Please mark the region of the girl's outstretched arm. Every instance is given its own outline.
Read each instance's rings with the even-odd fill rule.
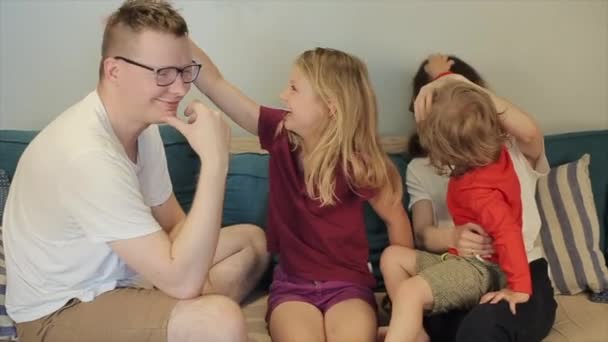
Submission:
[[[215,105],[240,126],[249,132],[256,135],[258,130],[259,104],[248,97],[224,78],[219,70],[206,53],[190,39],[190,44],[194,60],[202,64],[202,68],[198,77],[195,81],[195,84],[199,90],[211,99]]]

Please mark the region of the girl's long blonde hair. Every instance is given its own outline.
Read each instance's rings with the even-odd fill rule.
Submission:
[[[306,51],[299,56],[295,63],[309,81],[318,97],[328,107],[336,110],[320,127],[318,144],[303,155],[303,165],[307,192],[310,197],[320,201],[322,206],[336,204],[336,172],[339,166],[349,185],[354,191],[363,190],[371,190],[377,193],[385,189],[391,190],[387,194],[395,200],[401,200],[403,190],[400,176],[395,166],[381,148],[377,131],[377,108],[376,97],[370,82],[366,65],[358,58],[338,50],[321,48]],[[295,146],[302,146],[301,138],[292,132],[288,132],[290,140]]]

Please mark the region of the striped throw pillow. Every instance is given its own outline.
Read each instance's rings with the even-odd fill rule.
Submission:
[[[10,184],[8,176],[4,169],[0,169],[0,341],[13,341],[16,337],[16,329],[14,323],[10,318],[7,313],[5,305],[6,279],[5,258],[2,237],[2,222],[3,210],[8,194]]]
[[[541,235],[541,241],[549,267],[549,274],[557,294],[575,294],[588,290],[597,293],[608,289],[608,273],[603,254],[600,250],[600,229],[592,191],[588,168],[590,161],[590,154],[585,154],[579,160],[552,168],[549,175],[538,180],[537,201],[542,222]]]
[[[0,226],[0,341],[14,341],[17,335],[15,325],[11,318],[8,316],[5,305],[6,281],[6,273],[4,257],[4,252],[2,238],[2,229]]]
[[[10,188],[10,183],[8,175],[5,170],[1,169],[0,170],[0,226],[2,225],[4,206],[8,196],[9,186]]]

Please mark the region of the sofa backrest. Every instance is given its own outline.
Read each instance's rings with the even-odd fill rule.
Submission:
[[[36,135],[38,131],[8,130],[0,130],[0,169],[4,169],[8,174],[11,180],[18,162],[21,155],[29,143]]]
[[[231,156],[224,203],[223,224],[250,223],[265,227],[268,190],[268,155],[253,153],[240,153]],[[598,216],[601,227],[601,236],[602,250],[606,250],[607,243],[608,217],[607,209],[608,201],[608,130],[572,133],[547,136],[545,140],[547,155],[551,166],[555,166],[578,159],[585,153],[589,153],[591,157],[590,173]],[[199,159],[191,149],[183,136],[169,126],[161,126],[160,131],[164,142],[167,159],[176,197],[186,211],[190,208],[195,188],[195,184],[200,168]],[[37,132],[33,131],[18,131],[0,130],[0,169],[5,169],[11,179],[20,155]],[[385,226],[368,205],[365,216],[370,246],[370,260],[376,266],[381,252],[388,242]],[[409,159],[403,155],[393,154],[391,158],[403,177]],[[404,204],[408,200],[404,196]],[[374,266],[374,271],[380,268]]]

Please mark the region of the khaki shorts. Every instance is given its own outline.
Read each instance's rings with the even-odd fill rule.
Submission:
[[[69,302],[61,309],[49,315],[34,321],[17,324],[18,335],[21,342],[148,342],[167,342],[167,328],[170,315],[178,300],[170,297],[158,290],[149,289],[121,288],[101,294],[91,302],[84,302],[74,299]]]
[[[481,297],[489,291],[496,291],[504,287],[506,283],[506,278],[498,265],[490,262],[483,262],[473,257],[461,257],[450,254],[439,255],[421,251],[416,251],[416,264],[417,274],[428,282],[433,294],[434,302],[431,314],[446,312],[455,309],[468,309],[478,304]]]

